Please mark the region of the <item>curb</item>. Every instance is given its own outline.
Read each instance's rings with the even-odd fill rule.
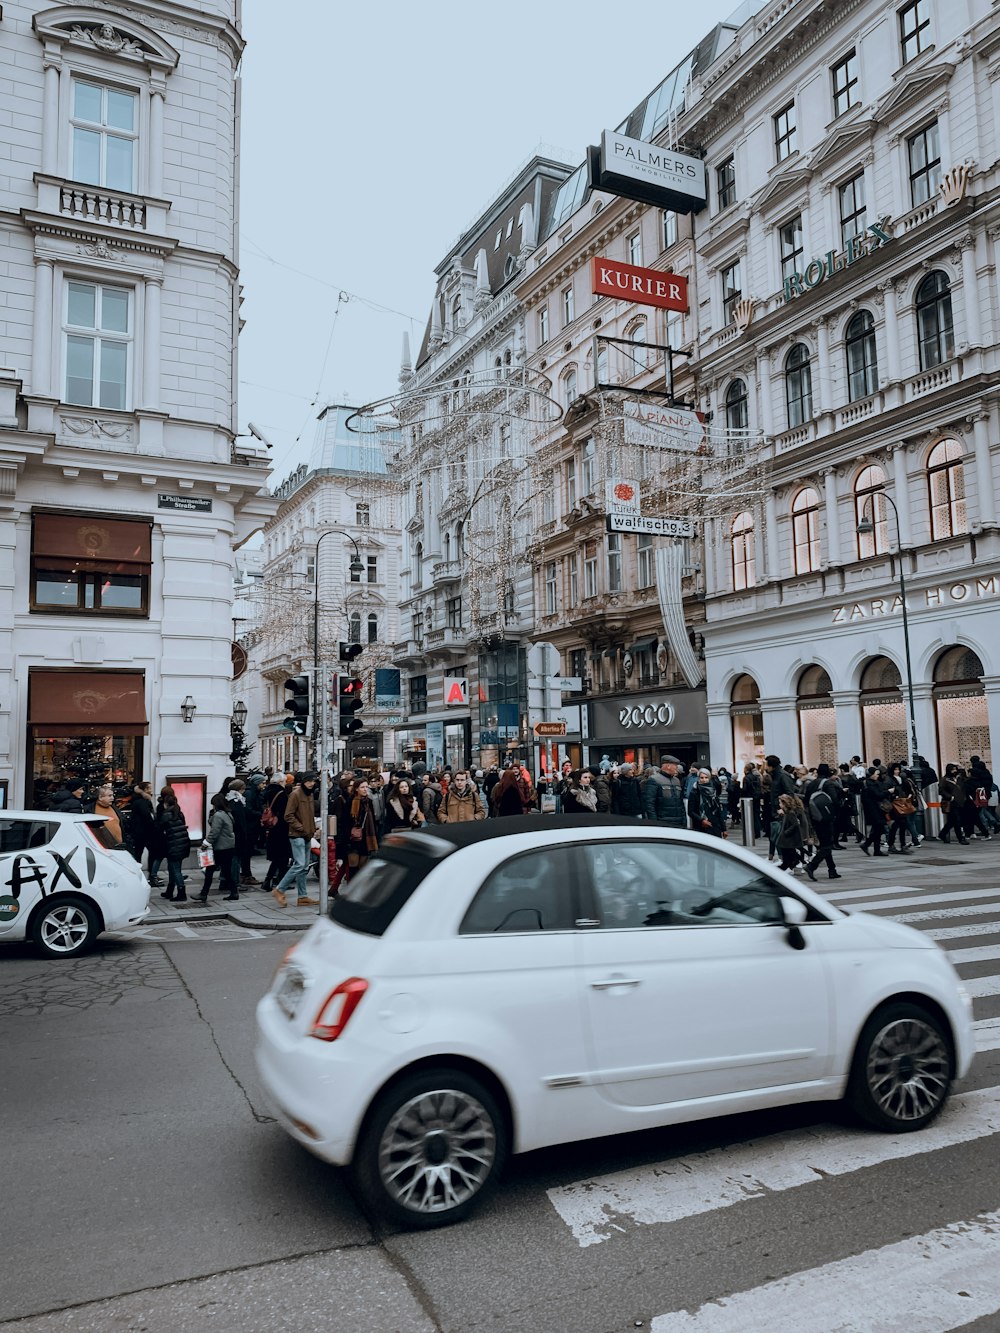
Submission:
[[[252,917],[225,911],[214,911],[210,910],[179,911],[173,917],[159,916],[151,919],[157,923],[176,924],[206,922],[228,922],[244,928],[283,931],[306,930],[319,913],[311,913],[309,919],[268,918]]]

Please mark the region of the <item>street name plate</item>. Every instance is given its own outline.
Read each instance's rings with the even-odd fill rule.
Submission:
[[[689,520],[674,519],[661,517],[648,517],[625,514],[612,514],[607,516],[607,531],[612,532],[641,533],[677,537],[692,537],[694,533],[693,523]]]

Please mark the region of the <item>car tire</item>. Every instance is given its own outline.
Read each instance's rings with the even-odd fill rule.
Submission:
[[[491,1092],[472,1076],[449,1068],[421,1070],[398,1081],[379,1096],[369,1113],[355,1153],[352,1172],[362,1197],[379,1215],[412,1230],[449,1225],[462,1219],[496,1183],[509,1152],[507,1124]]]
[[[917,1004],[902,1002],[886,1005],[871,1015],[862,1031],[853,1059],[847,1094],[848,1106],[865,1122],[883,1131],[906,1132],[922,1129],[938,1115],[946,1102],[954,1074],[954,1050],[947,1029],[937,1017]]]
[[[46,901],[36,913],[31,923],[31,938],[37,950],[45,957],[66,959],[78,956],[91,946],[99,932],[99,920],[94,908],[84,900],[78,898],[60,897],[50,902]]]

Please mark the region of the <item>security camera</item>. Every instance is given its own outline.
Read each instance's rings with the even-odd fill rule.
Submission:
[[[255,426],[253,422],[248,422],[248,429],[251,435],[265,445],[269,449],[273,449],[273,444],[260,429]]]

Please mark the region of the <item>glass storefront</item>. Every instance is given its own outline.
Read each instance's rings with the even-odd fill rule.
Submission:
[[[835,769],[839,761],[837,750],[836,716],[831,696],[832,685],[828,673],[819,665],[810,665],[800,675],[797,694],[797,708],[799,724],[801,763],[813,768],[823,761]]]
[[[742,774],[748,763],[762,764],[765,752],[762,712],[759,701],[759,688],[755,680],[749,675],[741,675],[732,687],[730,711],[732,724],[734,772]]]
[[[974,754],[981,757],[988,768],[992,768],[992,758],[987,703],[982,683],[983,665],[977,654],[962,645],[956,645],[944,651],[935,664],[933,676],[933,695],[938,737],[938,750],[941,768],[950,761],[966,767]]]
[[[101,734],[67,737],[42,736],[37,734],[32,737],[30,804],[32,808],[45,808],[47,793],[62,784],[67,777],[74,776],[85,784],[85,800],[95,799],[97,787],[109,780],[115,788],[116,798],[130,798],[133,787],[142,775],[143,737]]]
[[[901,689],[901,677],[898,667],[889,659],[883,656],[869,662],[862,673],[860,701],[864,757],[869,764],[878,759],[887,764],[898,761],[905,762],[908,756],[908,741],[906,710]]]
[[[478,766],[486,768],[513,758],[528,763],[531,754],[524,733],[527,722],[527,679],[525,654],[519,643],[504,641],[479,655],[479,707]]]

